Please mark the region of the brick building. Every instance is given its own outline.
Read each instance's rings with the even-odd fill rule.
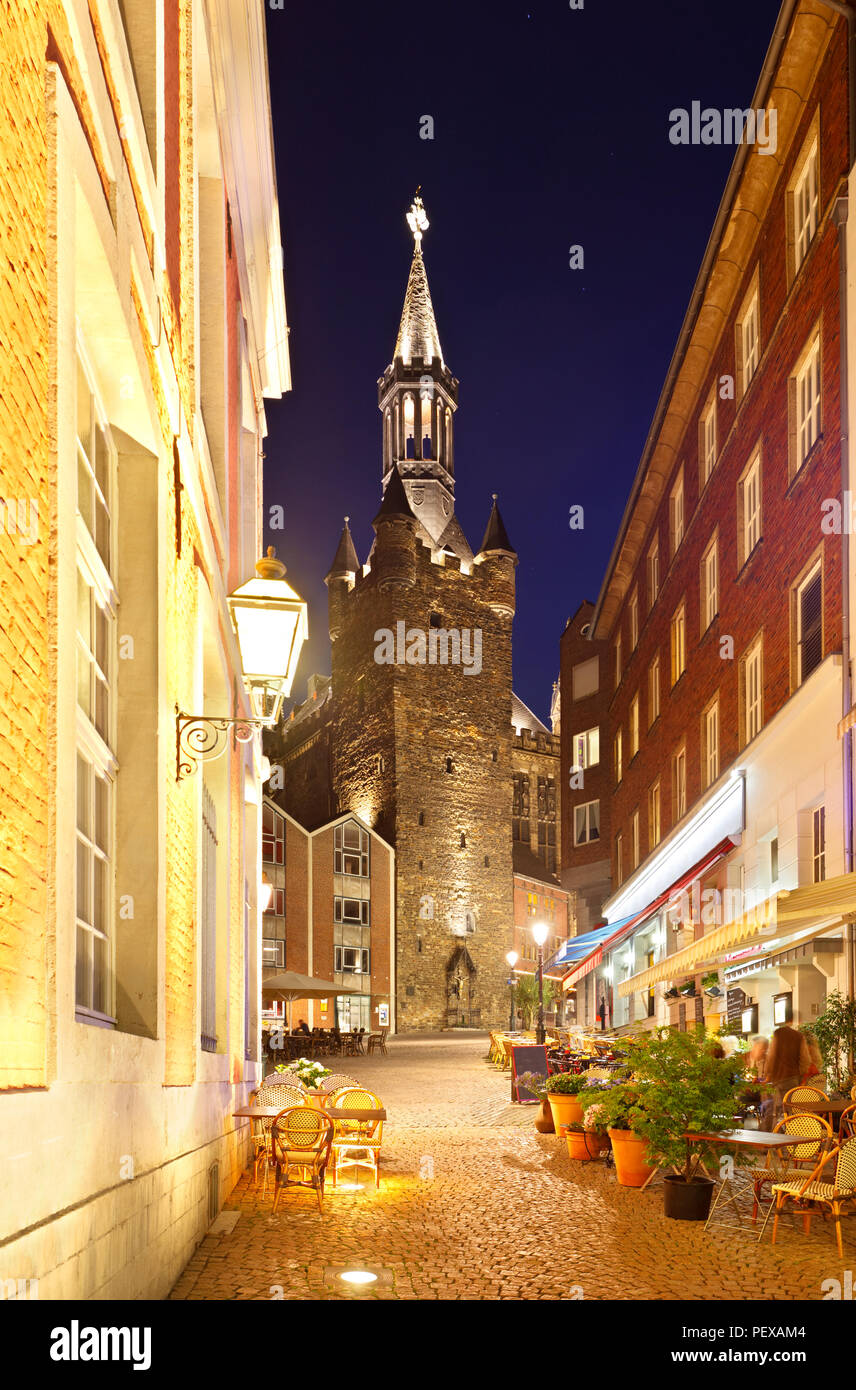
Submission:
[[[809,1024],[832,986],[853,990],[852,927],[844,920],[853,903],[851,802],[845,796],[845,745],[836,728],[851,704],[842,659],[842,537],[824,523],[827,499],[840,498],[849,467],[839,368],[844,307],[840,295],[848,170],[847,25],[828,5],[804,0],[785,4],[752,106],[777,111],[777,158],[740,144],[594,611],[584,619],[600,660],[600,801],[609,801],[608,851],[612,887],[601,908],[612,931],[568,974],[567,985],[586,984],[585,1021],[591,1024],[601,999],[613,1026],[667,1021],[682,1027],[706,1015],[713,1026],[727,1010],[736,1031],[770,1031],[781,1015]],[[562,640],[562,702],[579,667],[576,633]],[[563,770],[570,775],[573,740],[586,716],[563,740]],[[587,856],[569,845],[564,862],[572,874]]]
[[[332,982],[349,992],[329,1000],[297,1000],[292,1003],[293,1022],[302,1017],[312,1026],[375,1031],[389,1025],[394,963],[394,851],[380,836],[353,816],[344,815],[309,832],[281,809],[271,797],[265,797],[262,812],[262,860],[265,874],[273,888],[270,903],[262,918],[262,970],[263,1016],[267,1021],[288,1016],[282,1001],[265,996],[265,980],[285,969]]]
[[[0,576],[5,614],[0,641],[0,683],[6,715],[0,735],[2,1165],[7,1176],[0,1205],[3,1277],[36,1278],[43,1298],[164,1297],[243,1167],[247,1139],[230,1118],[258,1074],[261,749],[257,736],[178,779],[176,711],[249,715],[226,595],[250,577],[258,553],[264,399],[289,389],[289,368],[262,4],[169,0],[158,8],[131,0],[22,0],[4,7],[0,323],[5,348],[0,446],[6,524],[0,539]]]

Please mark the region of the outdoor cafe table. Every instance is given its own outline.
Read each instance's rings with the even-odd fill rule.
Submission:
[[[739,1150],[764,1150],[779,1155],[785,1150],[805,1141],[805,1136],[743,1129],[737,1129],[714,1134],[685,1132],[682,1137],[686,1140],[713,1145],[725,1146]],[[739,1225],[717,1222],[720,1228],[744,1231],[744,1219],[756,1230],[758,1224],[741,1211],[738,1198],[741,1194],[738,1177],[739,1171],[736,1166],[731,1174],[722,1180],[704,1227],[706,1232],[711,1225],[714,1214],[725,1198],[731,1203],[737,1215]],[[775,1200],[773,1197],[769,1202],[757,1240],[761,1240]]]
[[[794,1102],[788,1101],[786,1107],[787,1113],[809,1113],[823,1116],[840,1117],[843,1111],[854,1105],[854,1101],[849,1098],[844,1099],[836,1099]]]
[[[345,1109],[338,1107],[327,1107],[324,1113],[333,1119],[372,1120],[385,1121],[387,1117],[385,1108]],[[261,1119],[275,1119],[282,1111],[294,1107],[266,1106],[252,1106],[248,1105],[232,1113],[234,1118]]]

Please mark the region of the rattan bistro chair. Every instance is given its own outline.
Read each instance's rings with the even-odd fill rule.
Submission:
[[[850,1138],[827,1154],[806,1179],[773,1184],[773,1190],[777,1201],[772,1240],[775,1244],[779,1215],[789,1200],[804,1208],[807,1223],[813,1213],[805,1204],[818,1204],[829,1207],[835,1224],[838,1254],[843,1260],[843,1249],[840,1226],[841,1208],[846,1202],[856,1202],[856,1138]],[[820,1173],[834,1158],[835,1171],[833,1183],[820,1180]]]
[[[382,1140],[383,1122],[379,1120],[355,1120],[336,1119],[336,1135],[333,1141],[333,1183],[337,1183],[338,1171],[341,1166],[367,1167],[375,1173],[376,1187],[379,1187],[379,1157]],[[361,1088],[339,1090],[332,1098],[332,1107],[348,1110],[382,1109],[382,1103],[376,1095]]]
[[[316,1193],[319,1210],[323,1212],[323,1198],[326,1171],[330,1158],[334,1127],[333,1122],[319,1110],[306,1106],[297,1106],[282,1110],[272,1122],[271,1133],[272,1158],[275,1170],[275,1193],[272,1213],[276,1213],[281,1194],[289,1186],[311,1187]],[[296,1169],[301,1176],[293,1179],[289,1175]]]
[[[856,1104],[853,1104],[842,1111],[839,1120],[839,1137],[842,1142],[851,1137],[856,1137]]]
[[[330,1097],[339,1091],[360,1088],[360,1083],[353,1078],[344,1074],[338,1074],[334,1073],[322,1079],[319,1084],[319,1089],[324,1090]]]
[[[813,1172],[833,1138],[833,1132],[828,1122],[821,1117],[810,1113],[801,1113],[785,1117],[775,1126],[774,1133],[782,1132],[803,1137],[806,1141],[787,1150],[787,1158],[769,1149],[762,1164],[752,1169],[750,1175],[753,1181],[753,1207],[752,1220],[756,1220],[758,1207],[763,1197],[763,1189],[768,1184],[805,1178]]]
[[[309,1098],[303,1085],[282,1084],[280,1074],[276,1074],[276,1084],[268,1084],[267,1079],[251,1098],[251,1104],[283,1108],[290,1106],[306,1106]],[[254,1183],[257,1189],[260,1163],[264,1160],[264,1181],[263,1192],[266,1196],[267,1182],[267,1172],[271,1159],[271,1143],[270,1134],[273,1120],[268,1118],[252,1119],[252,1138],[255,1151]]]

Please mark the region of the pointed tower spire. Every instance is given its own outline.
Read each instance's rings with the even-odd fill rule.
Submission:
[[[516,557],[516,553],[508,537],[505,526],[498,508],[497,494],[493,494],[493,505],[485,534],[480,549],[479,554],[500,551]]]
[[[350,574],[356,575],[360,568],[357,554],[353,542],[349,526],[349,517],[345,516],[343,529],[335,556],[329,571],[325,578],[325,583],[334,578],[345,577]]]
[[[410,506],[400,474],[397,469],[392,472],[386,488],[380,508],[372,524],[377,529],[377,523],[385,519],[398,518],[414,519],[414,514]]]
[[[443,366],[443,358],[421,246],[423,232],[430,225],[418,190],[406,219],[414,237],[414,251],[394,354],[394,358],[399,358],[408,367],[414,356],[419,356],[427,367],[436,360]]]

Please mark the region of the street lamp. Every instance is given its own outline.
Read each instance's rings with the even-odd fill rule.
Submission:
[[[544,1022],[543,997],[543,947],[546,941],[549,931],[547,924],[543,923],[534,923],[531,929],[533,938],[538,948],[538,986],[539,996],[538,1019],[536,1036],[538,1044],[543,1045],[545,1041],[546,1033]]]
[[[308,634],[307,605],[285,580],[285,566],[276,559],[274,547],[269,547],[267,555],[256,563],[256,575],[228,596],[227,600],[239,647],[244,684],[251,702],[252,715],[245,718],[237,714],[237,697],[233,696],[232,715],[190,715],[176,708],[177,758],[177,781],[192,773],[199,762],[218,757],[226,748],[230,730],[236,743],[249,743],[259,728],[275,726],[279,718],[283,699],[290,694],[302,646]]]
[[[509,1031],[514,1033],[514,996],[515,982],[513,971],[519,957],[517,952],[512,949],[507,952],[505,958],[509,967],[510,972],[508,982],[510,989],[510,1024]]]

